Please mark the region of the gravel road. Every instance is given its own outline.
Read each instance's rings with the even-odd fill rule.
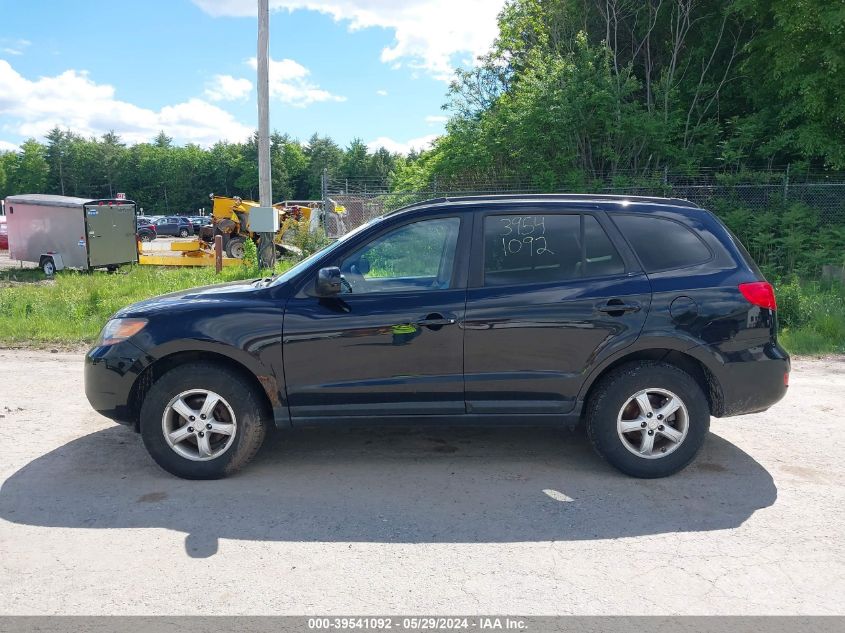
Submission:
[[[241,475],[219,482],[183,482],[161,471],[146,455],[137,435],[91,411],[83,394],[81,354],[0,349],[0,614],[447,614],[466,613],[573,614],[845,614],[845,451],[840,417],[845,409],[845,359],[796,360],[789,396],[767,413],[713,422],[711,434],[695,465],[671,479],[636,481],[617,474],[594,455],[580,433],[553,430],[345,429],[277,433]]]

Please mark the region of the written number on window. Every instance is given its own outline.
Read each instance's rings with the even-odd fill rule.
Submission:
[[[524,251],[530,256],[549,254],[555,254],[549,247],[548,241],[545,235],[546,229],[544,216],[518,216],[507,218],[500,218],[501,226],[501,231],[500,235],[503,252],[505,256],[519,253]]]

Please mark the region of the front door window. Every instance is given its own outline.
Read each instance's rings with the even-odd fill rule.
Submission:
[[[343,260],[340,266],[344,281],[342,292],[356,294],[437,290],[449,289],[452,283],[455,254],[460,225],[460,218],[439,218],[409,223],[377,238]]]

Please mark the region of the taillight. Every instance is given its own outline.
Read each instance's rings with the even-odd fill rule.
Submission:
[[[739,290],[746,299],[755,306],[772,310],[776,310],[777,306],[773,288],[770,283],[763,281],[758,282],[744,283],[738,285]]]

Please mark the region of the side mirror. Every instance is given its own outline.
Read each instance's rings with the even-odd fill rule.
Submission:
[[[316,295],[323,297],[328,297],[340,294],[341,290],[341,270],[337,267],[327,267],[319,270],[316,282]]]

